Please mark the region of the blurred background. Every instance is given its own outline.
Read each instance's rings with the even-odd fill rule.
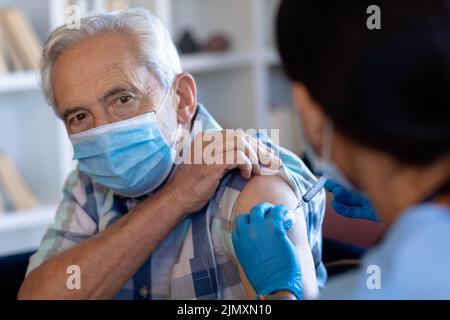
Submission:
[[[160,18],[170,32],[180,53],[184,71],[192,73],[197,81],[199,99],[224,128],[280,128],[280,145],[302,155],[302,143],[299,117],[293,107],[289,83],[283,74],[274,44],[273,30],[275,15],[279,0],[59,0],[0,0],[0,235],[0,287],[5,289],[0,293],[0,297],[10,297],[16,293],[6,288],[14,277],[21,280],[29,254],[37,248],[48,224],[52,221],[58,203],[62,195],[62,185],[75,164],[72,160],[72,149],[63,126],[46,103],[38,85],[38,65],[40,50],[50,31],[66,22],[68,17],[78,14],[122,9],[126,7],[144,7]],[[366,223],[352,227],[351,237],[345,227],[337,228],[338,224],[345,225],[339,218],[331,216],[325,226],[325,231],[331,237],[364,246],[369,246],[379,234],[366,232]]]
[[[278,0],[71,0],[0,0],[0,12],[2,32],[2,53],[4,67],[0,70],[0,153],[4,162],[8,163],[7,177],[9,188],[3,186],[0,226],[0,255],[11,254],[35,248],[52,217],[60,197],[64,180],[75,165],[71,159],[73,154],[63,124],[55,116],[45,101],[38,85],[38,72],[39,50],[51,31],[78,13],[85,14],[137,6],[146,8],[161,19],[172,35],[180,53],[184,71],[193,73],[198,85],[199,100],[225,128],[281,128],[281,144],[297,153],[301,150],[299,127],[299,118],[292,107],[290,88],[280,67],[274,44],[272,28]],[[12,176],[10,167],[14,167],[16,174]],[[20,199],[11,199],[10,192]],[[14,226],[20,229],[21,233],[14,231]]]

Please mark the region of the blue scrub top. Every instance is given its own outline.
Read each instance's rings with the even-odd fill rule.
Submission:
[[[405,211],[389,229],[382,242],[365,255],[360,268],[330,280],[321,295],[321,299],[450,299],[450,207],[430,203],[426,203],[410,208]]]

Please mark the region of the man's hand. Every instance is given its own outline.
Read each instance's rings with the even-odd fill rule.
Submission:
[[[244,134],[230,130],[216,131],[203,132],[197,135],[187,152],[184,156],[183,163],[175,174],[174,178],[168,183],[165,189],[173,196],[174,200],[184,206],[186,213],[194,212],[204,206],[214,194],[223,176],[230,170],[238,168],[243,178],[250,179],[252,175],[259,175],[268,170],[275,172],[281,167],[281,160],[275,156],[273,150],[268,147],[256,139]]]
[[[249,281],[257,293],[264,295],[286,290],[292,292],[298,299],[302,299],[302,277],[300,264],[298,260],[295,248],[288,237],[283,218],[289,210],[287,207],[282,205],[274,206],[268,203],[262,203],[252,208],[249,214],[240,215],[236,219],[236,229],[233,233],[232,237],[234,249],[238,259]]]

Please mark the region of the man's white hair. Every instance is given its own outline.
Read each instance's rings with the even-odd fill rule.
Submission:
[[[148,12],[147,10],[139,8],[133,8],[120,11],[97,14],[83,17],[80,22],[79,28],[74,28],[69,25],[64,25],[54,30],[50,35],[44,47],[41,62],[41,85],[48,103],[57,111],[57,107],[52,86],[52,67],[59,55],[67,48],[71,47],[84,40],[106,33],[113,32],[124,32],[130,36],[131,41],[135,41],[135,45],[138,49],[137,56],[159,80],[164,88],[168,89],[174,80],[177,74],[181,73],[181,65],[178,53],[172,41],[169,33],[158,18]]]

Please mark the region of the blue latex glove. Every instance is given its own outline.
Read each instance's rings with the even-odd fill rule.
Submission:
[[[236,255],[250,283],[258,294],[266,295],[278,291],[286,290],[291,292],[300,300],[302,296],[301,269],[296,253],[295,248],[287,235],[288,229],[292,226],[292,222],[283,222],[283,218],[289,210],[285,205],[274,206],[269,203],[261,203],[251,209],[250,214],[242,214],[236,218],[236,229],[232,235],[233,244]]]
[[[361,194],[347,190],[335,181],[333,180],[327,180],[324,186],[326,190],[332,193],[334,198],[331,203],[331,207],[339,214],[346,217],[351,218],[356,218],[365,219],[377,222],[379,221],[378,217],[371,204],[369,198]]]

